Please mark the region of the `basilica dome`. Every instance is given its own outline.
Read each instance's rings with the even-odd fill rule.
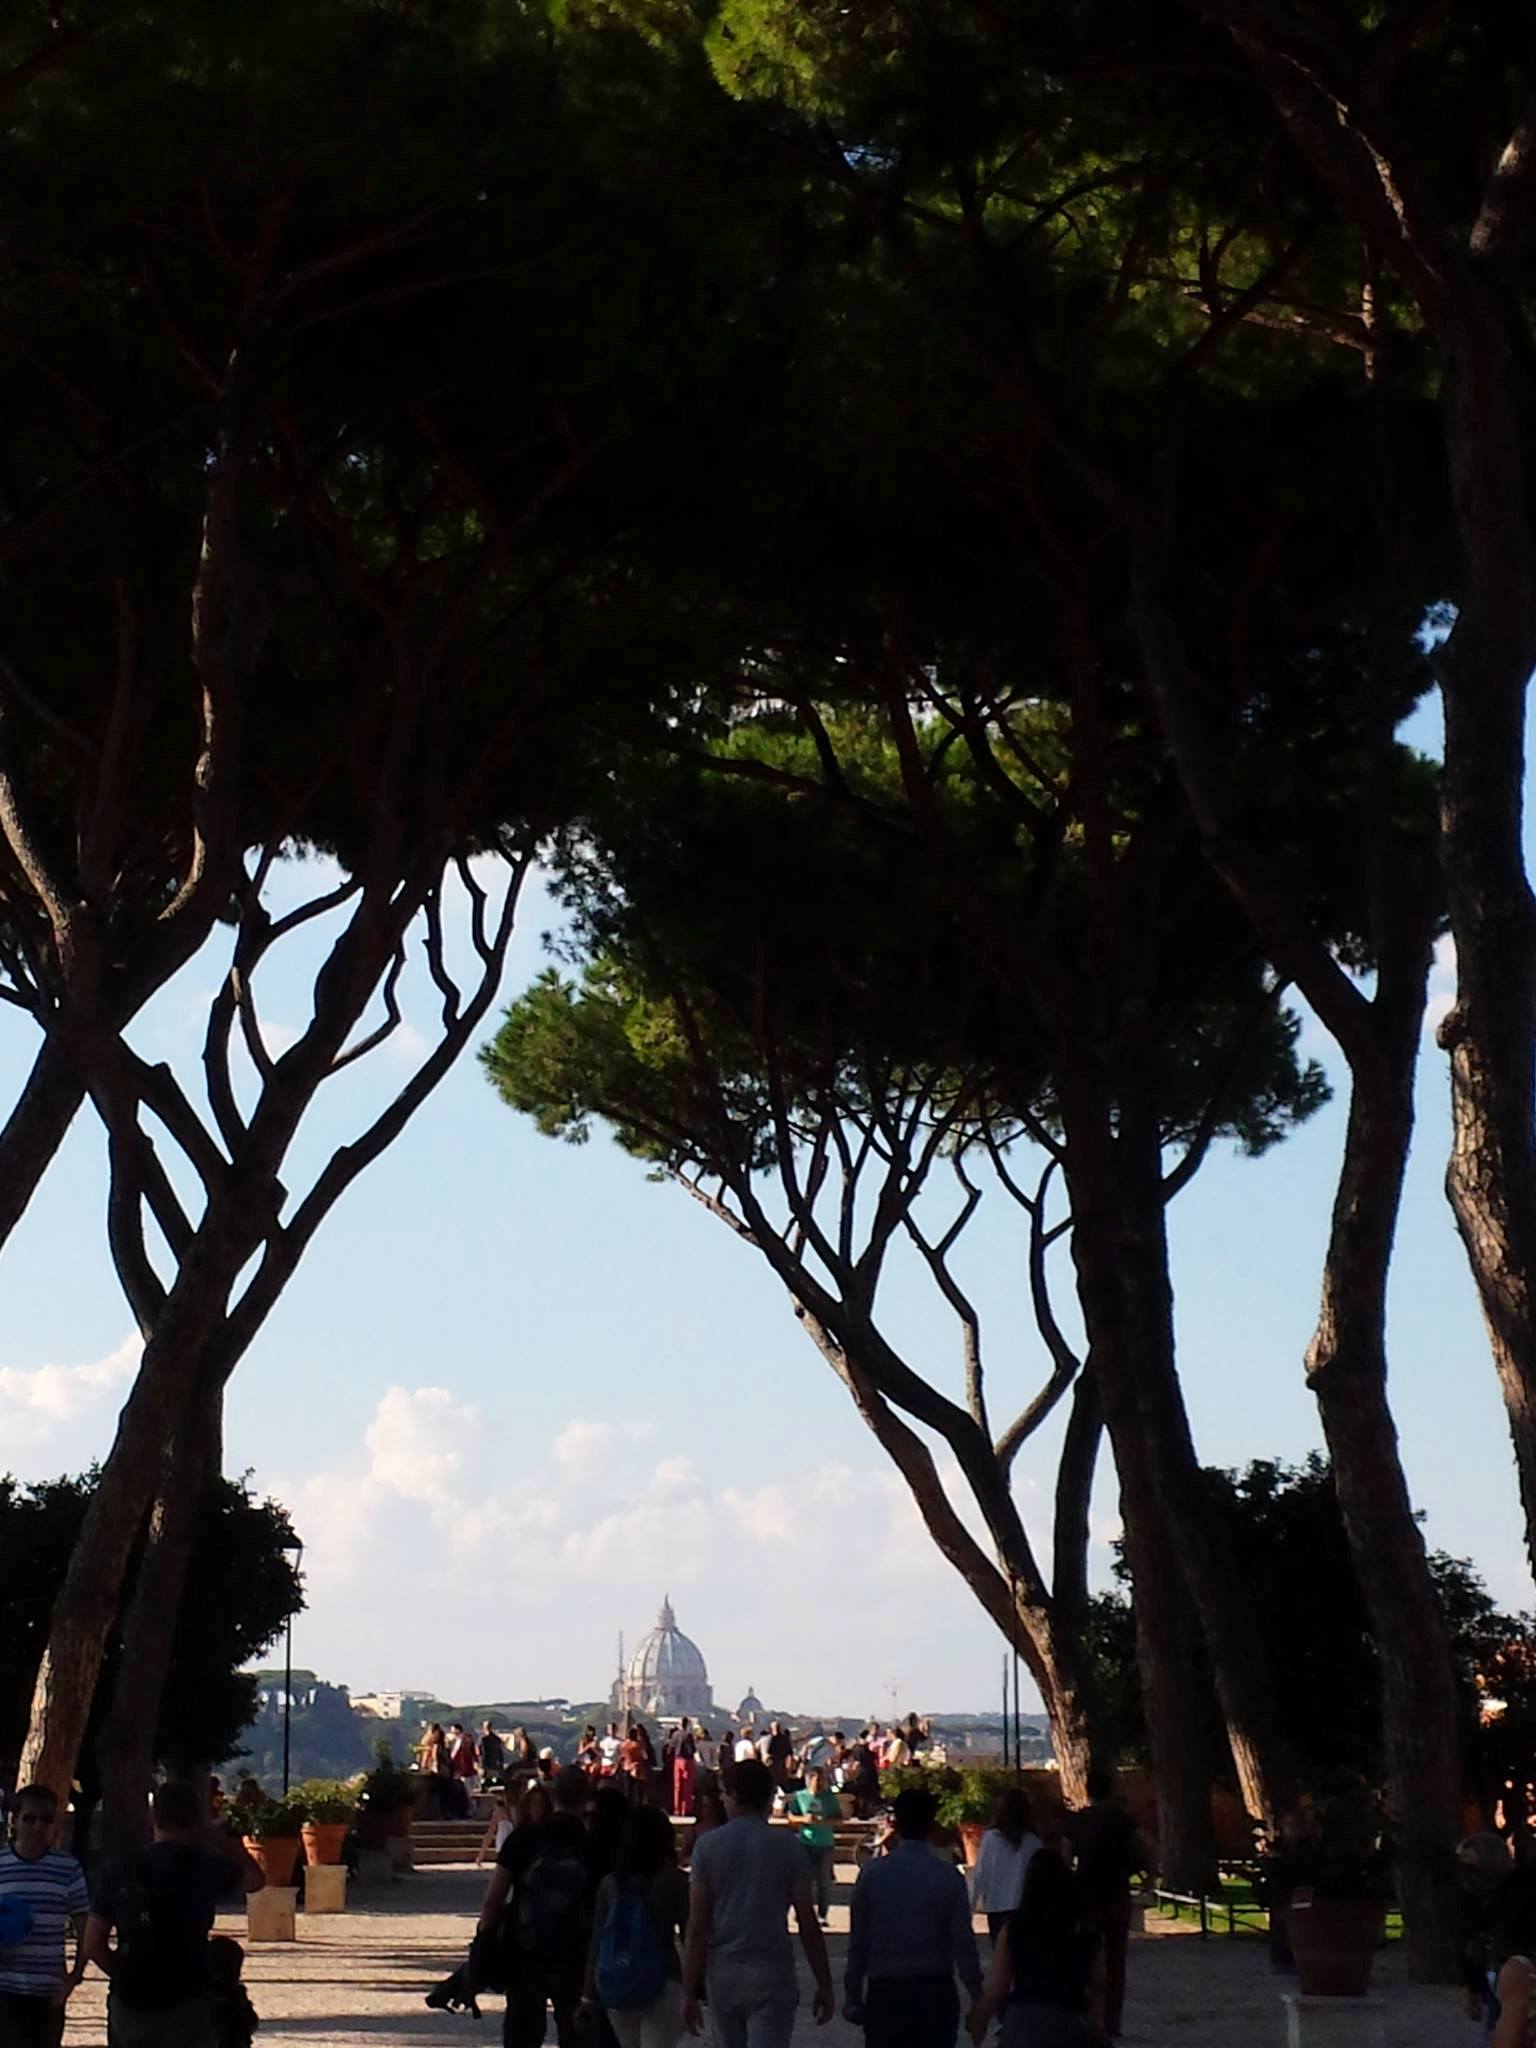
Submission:
[[[696,1644],[679,1630],[669,1597],[663,1601],[655,1627],[637,1644],[620,1677],[615,1704],[619,1713],[662,1719],[706,1715],[714,1710],[706,1662]]]

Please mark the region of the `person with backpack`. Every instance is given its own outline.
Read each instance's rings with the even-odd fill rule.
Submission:
[[[598,1889],[583,2001],[584,2012],[600,2005],[621,2048],[676,2048],[682,2029],[681,1962],[678,1941],[686,1932],[690,1886],[677,1867],[672,1824],[656,1807],[642,1807],[630,1814],[614,1871],[603,1878]]]
[[[590,1844],[582,1817],[589,1790],[585,1774],[572,1765],[559,1773],[553,1788],[554,1811],[547,1819],[515,1828],[502,1846],[482,1905],[477,1936],[497,1939],[507,2000],[503,2034],[505,2048],[540,2048],[545,2032],[546,2010],[553,2008],[559,2048],[574,2048],[595,1891]]]
[[[263,1887],[260,1867],[230,1840],[237,1867],[232,1873],[232,1855],[208,1847],[204,1803],[193,1785],[172,1781],[160,1786],[153,1797],[153,1841],[149,1847],[106,1873],[86,1926],[85,1954],[109,1979],[107,2019],[109,2048],[217,2048],[214,1971],[208,1935],[233,1877],[247,1894]]]

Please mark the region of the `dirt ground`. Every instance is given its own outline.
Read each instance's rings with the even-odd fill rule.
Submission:
[[[250,1947],[245,1978],[262,2023],[257,2048],[357,2048],[373,2039],[411,2048],[494,2048],[500,2038],[501,2000],[487,1999],[480,2019],[429,2012],[422,2003],[424,1990],[461,1960],[484,1883],[483,1873],[453,1866],[414,1873],[387,1889],[356,1889],[346,1915],[300,1919],[297,1943]],[[1272,1975],[1262,1943],[1218,1937],[1202,1942],[1194,1932],[1151,1933],[1132,1942],[1125,2033],[1127,2048],[1179,2043],[1179,2048],[1281,2048],[1285,2034],[1281,1994],[1289,1985]],[[1476,2048],[1478,2036],[1453,1991],[1407,1985],[1395,1955],[1388,1950],[1378,1961],[1377,1987],[1386,1999],[1386,2048]],[[105,2048],[105,1985],[93,1975],[70,2002],[65,2048]],[[851,2048],[864,2037],[840,2017],[820,2030],[803,2015],[795,2047]],[[847,1919],[845,1884],[833,1909],[831,1954],[840,1992]],[[220,1922],[220,1930],[244,1939],[243,1915]]]

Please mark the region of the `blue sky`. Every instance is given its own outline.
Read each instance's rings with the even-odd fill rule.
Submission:
[[[774,1704],[845,1713],[921,1709],[985,1708],[998,1698],[1000,1645],[967,1590],[931,1550],[882,1456],[755,1256],[676,1189],[653,1184],[599,1132],[584,1149],[547,1142],[501,1106],[467,1058],[392,1150],[344,1197],[231,1386],[225,1464],[289,1503],[305,1541],[310,1610],[295,1626],[299,1661],[356,1687],[431,1687],[454,1699],[598,1694],[611,1680],[619,1632],[645,1629],[666,1591],[731,1703],[751,1685]],[[1183,1376],[1201,1456],[1212,1463],[1301,1456],[1321,1439],[1302,1376],[1343,1119],[1339,1100],[1262,1162],[1218,1152],[1173,1209],[1174,1275]],[[1427,1039],[1419,1082],[1420,1119],[1390,1300],[1393,1394],[1410,1485],[1432,1543],[1476,1560],[1501,1602],[1530,1605],[1509,1444],[1475,1300],[1440,1186],[1448,1132],[1444,1059]],[[132,1327],[105,1250],[103,1145],[86,1113],[0,1260],[0,1467],[42,1478],[105,1453],[133,1358]],[[960,1261],[983,1306],[999,1410],[1046,1370],[1027,1316],[1014,1220],[983,1206]],[[293,1162],[309,1170],[399,1083],[434,1014],[418,973],[406,1001],[409,1036],[334,1083]],[[218,960],[203,955],[149,1009],[136,1032],[141,1048],[192,1073]],[[957,1374],[956,1335],[923,1278],[894,1273],[889,1327],[925,1371]],[[304,1014],[314,946],[264,968],[263,1005],[278,1037]],[[540,969],[549,910],[536,888],[525,903],[506,984],[511,994]],[[29,1026],[8,1009],[0,1019],[0,1099],[9,1100],[30,1057]],[[1026,1508],[1047,1498],[1056,1437],[1049,1433],[1020,1460]],[[1116,1505],[1107,1465],[1095,1496],[1096,1569],[1104,1577]],[[1327,1040],[1309,1025],[1306,1046],[1338,1073]],[[1453,971],[1444,951],[1435,975],[1442,1009]]]

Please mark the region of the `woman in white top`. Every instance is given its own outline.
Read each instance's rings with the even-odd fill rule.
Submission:
[[[1021,1788],[1005,1790],[998,1802],[993,1824],[983,1836],[972,1880],[972,1911],[985,1913],[993,1945],[1021,1900],[1026,1870],[1033,1857],[1044,1845],[1033,1830],[1030,1803]]]

